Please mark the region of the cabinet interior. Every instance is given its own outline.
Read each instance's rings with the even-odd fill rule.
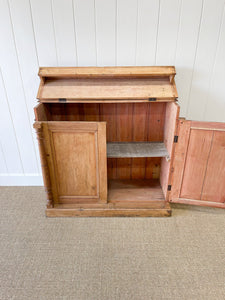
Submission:
[[[108,192],[108,202],[133,201],[140,202],[153,201],[165,201],[167,190],[170,162],[170,158],[172,154],[172,147],[178,107],[177,103],[163,102],[158,103],[150,102],[136,103],[40,103],[35,109],[35,115],[36,121],[80,121],[106,122],[107,160]]]

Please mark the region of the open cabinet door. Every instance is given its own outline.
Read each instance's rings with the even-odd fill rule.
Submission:
[[[189,121],[180,119],[178,125],[178,140],[175,147],[173,165],[171,169],[171,190],[169,196],[169,202],[206,206],[225,208],[225,190],[224,186],[225,182],[225,124],[223,123]]]
[[[106,122],[59,122],[51,121],[49,122],[35,122],[34,126],[37,132],[41,157],[43,174],[48,200],[48,208],[53,207],[57,204],[96,203],[107,203],[107,179],[106,136]]]

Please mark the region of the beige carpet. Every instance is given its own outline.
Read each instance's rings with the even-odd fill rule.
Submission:
[[[172,218],[46,218],[44,214],[45,196],[43,188],[37,187],[0,187],[0,232],[1,236],[0,253],[0,299],[32,300],[37,299],[107,300],[116,299],[128,300],[157,299],[225,299],[225,210],[181,206],[175,206]]]

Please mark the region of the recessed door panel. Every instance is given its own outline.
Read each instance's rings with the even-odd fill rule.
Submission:
[[[189,142],[188,146],[184,171],[182,182],[180,197],[183,198],[196,199],[200,200],[205,176],[206,169],[210,151],[213,132],[211,131],[201,130],[195,129],[191,129],[190,132]]]
[[[51,180],[56,190],[57,198],[55,202],[60,203],[79,203],[102,202],[107,202],[107,184],[106,153],[106,123],[102,122],[43,122],[44,134],[51,172]]]
[[[214,202],[225,203],[225,131],[214,131],[212,146],[207,166],[207,170],[203,189],[201,197],[201,200]]]

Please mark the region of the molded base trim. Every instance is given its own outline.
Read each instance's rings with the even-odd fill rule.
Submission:
[[[83,209],[77,208],[65,208],[67,209],[56,208],[46,209],[46,216],[49,217],[167,217],[171,216],[171,209],[169,204],[167,204],[165,208],[157,209],[158,208],[146,209],[140,209],[118,208],[115,209],[111,208],[87,208]]]

